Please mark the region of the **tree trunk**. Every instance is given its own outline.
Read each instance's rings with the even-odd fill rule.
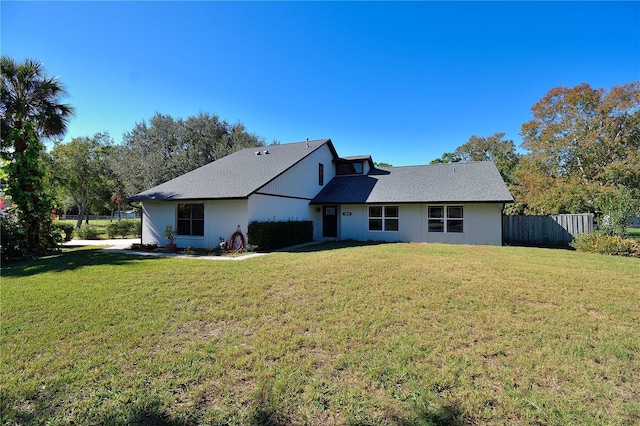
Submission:
[[[79,205],[78,208],[79,208],[77,221],[76,224],[76,228],[81,228],[82,224],[82,220],[84,215],[84,209],[82,205]]]

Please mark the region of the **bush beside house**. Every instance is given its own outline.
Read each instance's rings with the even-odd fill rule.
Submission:
[[[248,244],[257,246],[260,251],[273,250],[313,241],[313,221],[278,221],[262,222],[254,221],[249,224],[248,231]]]

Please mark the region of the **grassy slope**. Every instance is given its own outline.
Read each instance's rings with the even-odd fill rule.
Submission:
[[[507,247],[389,244],[297,253],[280,253],[240,262],[169,259],[144,259],[84,250],[41,261],[3,266],[1,331],[2,367],[0,378],[3,423],[50,423],[275,424],[631,424],[640,420],[640,260],[563,251]]]

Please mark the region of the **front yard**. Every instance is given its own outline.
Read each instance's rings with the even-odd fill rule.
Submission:
[[[278,253],[239,262],[212,262],[196,259],[145,258],[78,248],[48,259],[2,265],[0,342],[2,367],[0,374],[2,424],[309,424],[313,425],[514,424],[632,424],[640,422],[640,260],[567,251],[525,248],[424,244],[338,245],[310,246],[298,252]]]

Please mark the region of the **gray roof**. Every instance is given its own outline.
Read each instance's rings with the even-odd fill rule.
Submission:
[[[327,144],[336,158],[337,154],[330,139],[320,139],[311,141],[242,149],[220,159],[131,197],[130,201],[157,200],[223,199],[245,198],[285,172],[321,146]]]
[[[311,204],[376,203],[419,203],[498,202],[511,202],[513,199],[494,163],[489,161],[482,162],[456,163],[417,166],[395,167],[374,169],[367,175],[335,176],[311,202]]]

